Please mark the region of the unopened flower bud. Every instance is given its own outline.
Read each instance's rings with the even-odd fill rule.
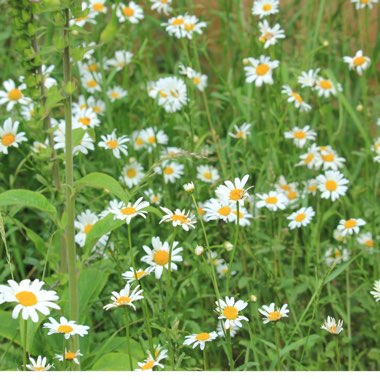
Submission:
[[[190,193],[194,191],[195,187],[193,183],[194,182],[190,182],[186,184],[183,187],[186,192]]]
[[[358,112],[362,112],[364,108],[363,109],[363,105],[359,103],[356,108],[356,109]]]
[[[250,298],[251,302],[256,302],[257,301],[257,297],[256,296],[252,294],[251,296],[250,294]]]
[[[233,248],[233,244],[228,241],[225,241],[223,244],[224,247],[226,251],[232,251],[234,247]]]
[[[196,246],[195,250],[195,254],[198,256],[202,255],[202,254],[204,251],[204,247],[202,246]]]

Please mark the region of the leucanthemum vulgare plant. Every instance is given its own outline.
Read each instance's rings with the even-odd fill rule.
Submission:
[[[375,32],[377,1],[215,0],[135,0],[22,0],[0,2],[0,69],[0,264],[0,369],[5,370],[46,371],[126,370],[130,371],[205,370],[375,370],[380,368],[378,311],[380,294],[379,208],[380,160],[377,55],[378,37]]]

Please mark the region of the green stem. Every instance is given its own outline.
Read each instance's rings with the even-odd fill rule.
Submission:
[[[235,236],[234,245],[229,264],[228,269],[228,274],[226,284],[226,289],[228,295],[229,293],[229,287],[231,276],[234,257],[236,253],[238,241],[240,224],[240,219],[239,202],[237,202],[237,219],[236,223]]]
[[[129,314],[127,308],[125,311],[126,330],[127,348],[128,351],[129,365],[131,372],[133,369],[132,354],[131,350],[130,341]]]
[[[28,334],[27,327],[28,325],[27,320],[21,319],[21,325],[23,349],[23,371],[26,371],[27,357],[27,338]]]
[[[350,297],[351,299],[350,288],[350,267],[348,264],[346,271],[346,303],[347,321],[348,343],[348,370],[351,371],[352,369],[352,340],[351,319],[351,302]]]

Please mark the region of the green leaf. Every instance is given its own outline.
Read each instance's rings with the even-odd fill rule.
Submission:
[[[129,355],[126,353],[110,353],[103,356],[98,360],[96,361],[91,370],[98,371],[132,371],[137,368],[137,360],[132,357],[132,368],[130,367],[129,360]],[[132,352],[132,356],[134,356],[135,351],[131,344]],[[140,360],[144,357],[141,355]]]
[[[318,341],[322,339],[322,337],[318,335],[314,334],[313,335],[307,336],[302,338],[297,341],[287,345],[280,351],[280,357],[284,356],[290,352],[298,349],[301,347],[306,345],[306,348],[310,348],[310,347],[315,345]]]
[[[123,189],[119,182],[109,175],[103,173],[95,172],[87,175],[79,180],[75,182],[75,187],[77,191],[84,187],[89,187],[93,188],[102,189],[110,193],[119,198],[125,202],[129,202],[129,196],[127,192]]]
[[[34,208],[43,211],[56,216],[56,210],[52,204],[48,201],[46,197],[39,193],[27,190],[19,189],[17,190],[10,190],[0,194],[0,207],[15,206],[21,207]]]
[[[17,343],[20,344],[20,342],[19,323],[17,319],[13,319],[11,315],[11,312],[7,312],[0,310],[0,336],[9,340]]]

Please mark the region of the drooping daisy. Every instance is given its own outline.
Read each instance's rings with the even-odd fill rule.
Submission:
[[[46,316],[50,314],[50,309],[60,309],[60,307],[55,303],[59,298],[55,291],[42,289],[44,282],[37,279],[33,281],[26,279],[20,282],[19,284],[13,280],[8,280],[9,286],[5,285],[0,285],[0,294],[2,294],[4,302],[13,302],[17,303],[12,313],[12,318],[17,319],[21,311],[22,319],[26,320],[30,318],[33,322],[37,323],[39,319],[37,311]]]
[[[310,69],[310,70],[306,72],[306,71],[301,72],[297,79],[298,82],[301,86],[303,88],[307,87],[312,88],[315,86],[316,81],[318,77],[318,74],[320,70],[319,68],[315,69]]]
[[[228,329],[233,326],[242,327],[241,321],[249,321],[248,318],[239,314],[241,311],[247,307],[248,303],[241,300],[235,301],[235,297],[225,297],[225,300],[219,299],[216,303],[217,306],[216,311],[219,315],[218,319],[223,320],[224,326],[227,330]]]
[[[139,281],[144,277],[148,276],[154,269],[153,267],[149,267],[145,269],[140,269],[136,270],[135,271],[133,267],[130,267],[130,270],[123,273],[122,276],[123,278],[127,280],[128,283],[130,283],[134,281]]]
[[[323,147],[319,147],[320,154],[316,156],[316,160],[315,165],[318,168],[322,167],[323,170],[335,170],[335,171],[343,167],[345,162],[345,158],[341,157],[329,146],[321,146]]]
[[[131,1],[127,4],[121,2],[116,8],[116,14],[120,23],[122,23],[126,21],[128,21],[133,24],[136,24],[140,22],[144,17],[144,13],[143,8],[138,5],[133,1]]]
[[[158,13],[162,13],[166,15],[170,14],[172,11],[173,10],[171,6],[172,2],[172,0],[150,0],[151,4],[151,8],[152,10],[156,10]]]
[[[129,140],[128,136],[123,135],[119,137],[117,137],[116,133],[116,129],[114,129],[112,133],[107,135],[103,135],[101,136],[101,140],[103,140],[98,143],[98,146],[103,148],[107,150],[111,150],[113,154],[117,159],[121,159],[121,153],[126,156],[128,155],[128,149],[126,144]]]
[[[77,218],[75,221],[75,228],[79,230],[75,236],[75,240],[77,244],[81,247],[84,247],[86,240],[87,236],[92,229],[93,227],[99,219],[97,215],[89,210],[86,210],[77,216]],[[102,237],[103,241],[106,237],[105,235]]]
[[[130,160],[130,163],[124,166],[120,177],[120,181],[124,183],[128,188],[131,188],[138,185],[144,177],[145,175],[143,166],[138,162],[134,160]]]
[[[284,31],[278,23],[271,27],[266,19],[261,22],[259,22],[259,29],[261,34],[259,38],[259,41],[263,43],[265,49],[269,48],[271,46],[276,44],[279,38],[280,39],[284,39],[285,35]]]
[[[59,322],[54,319],[55,318],[50,317],[49,319],[50,323],[44,323],[43,328],[49,328],[48,335],[56,334],[64,334],[64,339],[69,339],[71,336],[78,335],[82,337],[88,334],[89,326],[81,325],[76,324],[76,322],[67,320],[65,317],[61,317]]]
[[[280,308],[276,308],[275,303],[272,303],[268,306],[264,305],[263,304],[262,309],[257,310],[264,316],[263,321],[263,323],[266,324],[270,322],[276,322],[283,318],[288,316],[289,311],[287,307],[289,305],[285,304]]]
[[[316,144],[312,144],[308,149],[306,153],[301,155],[300,158],[300,162],[295,166],[305,166],[309,169],[315,169],[319,168],[318,165],[320,161],[319,159],[320,151]]]
[[[374,5],[378,3],[378,0],[351,0],[351,3],[355,4],[355,7],[358,11],[359,9],[363,9],[366,7],[368,7],[370,9],[372,9]]]
[[[128,225],[134,217],[139,216],[143,217],[145,219],[148,212],[143,210],[149,206],[149,202],[143,200],[143,197],[141,197],[134,203],[128,202],[127,206],[124,202],[119,202],[115,207],[110,209],[110,213],[114,214],[114,219],[125,220]]]
[[[273,191],[268,192],[270,193],[256,194],[256,195],[259,200],[256,204],[256,207],[260,209],[264,207],[270,210],[271,211],[283,210],[287,207],[288,201],[287,197],[283,194],[284,193]]]
[[[149,152],[153,150],[153,148],[158,146],[159,145],[167,145],[169,139],[167,135],[164,131],[160,130],[158,130],[155,126],[153,127],[149,127],[141,131],[140,137],[144,140],[145,144],[145,146],[148,150]]]
[[[179,67],[180,71],[180,74],[185,75],[186,75],[188,79],[191,79],[193,84],[195,85],[198,90],[202,92],[207,86],[207,82],[208,78],[207,75],[202,74],[196,71],[190,67],[186,67],[181,64]]]
[[[243,203],[248,196],[248,190],[254,186],[249,187],[246,189],[244,188],[248,181],[250,175],[246,174],[242,179],[236,178],[235,177],[234,182],[228,180],[224,182],[224,185],[219,185],[215,192],[218,198],[224,201],[229,202],[227,201]]]
[[[3,126],[0,129],[0,153],[7,154],[10,147],[15,147],[15,148],[19,147],[19,144],[27,140],[24,132],[17,133],[19,122],[17,121],[13,122],[11,118],[7,118],[4,122]]]
[[[107,95],[110,100],[112,103],[116,101],[126,97],[128,95],[128,91],[126,90],[125,90],[119,86],[115,86],[107,90]]]
[[[196,221],[194,215],[189,211],[177,209],[173,212],[169,209],[164,207],[160,207],[161,209],[167,215],[164,215],[160,221],[160,224],[164,222],[168,223],[172,223],[173,227],[177,227],[178,226],[182,227],[185,231],[189,231],[191,228],[195,228]]]
[[[332,80],[326,78],[320,77],[318,77],[315,84],[314,89],[318,92],[318,96],[328,98],[332,95],[336,95],[337,91],[342,92],[342,88],[341,84],[337,83],[337,88],[334,84]]]
[[[318,189],[322,192],[321,197],[325,199],[330,199],[334,202],[342,196],[346,194],[348,187],[346,186],[349,182],[340,172],[336,171],[328,171],[324,174],[320,175],[316,178],[318,182]]]
[[[333,334],[337,335],[341,333],[342,330],[343,332],[343,320],[338,320],[338,325],[336,322],[335,318],[328,316],[327,318],[322,325],[321,328],[327,331],[331,334]]]
[[[165,161],[163,162],[162,163],[162,168],[158,167],[156,169],[157,172],[162,174],[164,178],[164,182],[167,183],[175,183],[178,179],[182,177],[184,173],[184,165],[177,163],[173,161]]]
[[[364,233],[360,234],[357,238],[358,243],[361,245],[362,245],[370,250],[373,250],[375,243],[371,233],[369,231],[368,233]]]
[[[236,125],[234,125],[234,132],[229,132],[229,136],[239,140],[240,139],[246,140],[248,138],[246,137],[250,135],[251,124],[249,123],[244,123],[240,126]]]
[[[217,325],[217,329],[216,330],[219,336],[224,338],[225,336],[225,332],[229,331],[230,337],[233,338],[237,333],[240,329],[241,328],[235,325],[230,325],[230,327],[228,329],[226,328],[221,320],[219,320]]]
[[[114,57],[107,60],[106,61],[106,67],[108,68],[110,67],[116,69],[116,71],[119,71],[125,68],[132,61],[133,55],[134,54],[129,51],[123,50],[119,50],[115,52]]]
[[[150,203],[153,204],[159,204],[161,203],[161,199],[162,197],[160,193],[153,190],[154,189],[149,189],[145,191],[144,190],[144,195],[148,198]]]
[[[285,131],[284,135],[286,139],[292,139],[294,144],[295,145],[300,148],[304,147],[308,141],[314,141],[316,138],[316,132],[309,128],[311,127],[307,125],[306,127],[300,128],[296,126],[290,131]]]
[[[89,4],[90,10],[90,12],[94,13],[95,15],[96,16],[103,13],[103,14],[107,13],[107,8],[105,5],[106,0],[90,0]]]
[[[345,236],[348,234],[350,235],[359,233],[360,227],[365,225],[366,223],[363,219],[359,219],[351,218],[347,220],[340,220],[339,224],[337,227],[338,230],[341,231],[342,235]]]
[[[350,253],[347,249],[340,246],[335,248],[330,248],[326,251],[325,256],[325,261],[327,266],[330,266],[339,264],[343,261],[345,262],[349,260],[350,254]]]
[[[353,58],[348,56],[343,57],[344,62],[348,64],[350,70],[356,70],[356,72],[360,75],[362,75],[365,70],[369,67],[371,62],[370,58],[363,55],[363,50],[358,50]]]
[[[175,241],[173,242],[171,255],[170,252],[170,244],[167,242],[161,242],[160,237],[152,237],[152,245],[153,249],[145,245],[144,244],[143,248],[147,255],[141,258],[141,261],[147,263],[149,267],[154,269],[156,279],[160,279],[162,275],[163,269],[169,270],[169,265],[171,270],[177,270],[178,268],[176,262],[182,262],[183,260],[182,256],[179,253],[183,251],[183,247],[178,247],[179,242]]]
[[[279,11],[279,0],[255,0],[253,4],[252,10],[252,14],[260,17],[260,19],[269,15],[278,13]]]
[[[302,207],[302,208],[295,212],[290,215],[287,219],[290,220],[289,225],[290,230],[297,228],[303,227],[308,225],[311,221],[315,214],[314,210],[310,207]]]
[[[370,294],[374,297],[376,301],[380,301],[380,280],[376,280],[373,286],[374,291],[370,291]]]
[[[205,213],[204,218],[206,221],[217,220],[222,220],[225,222],[234,222],[237,216],[232,213],[237,207],[229,201],[223,200],[223,201],[216,199],[210,199],[204,204],[203,209]]]
[[[97,127],[100,123],[100,120],[99,120],[97,115],[92,109],[88,108],[84,109],[78,110],[77,111],[73,116],[73,122],[75,123],[74,128],[81,128],[85,130],[88,128],[93,128]]]
[[[106,305],[102,308],[106,310],[126,306],[132,307],[135,311],[137,309],[133,303],[144,298],[144,296],[140,295],[144,292],[140,289],[140,285],[138,285],[132,290],[128,282],[123,289],[121,289],[120,293],[113,291],[111,299],[112,303]]]
[[[31,100],[24,96],[23,92],[26,88],[25,84],[16,85],[12,78],[3,82],[3,86],[6,91],[0,90],[0,105],[7,104],[6,109],[8,112],[12,110],[16,104],[27,105]]]
[[[279,66],[279,61],[275,60],[271,61],[270,57],[262,55],[257,59],[250,57],[243,60],[245,73],[246,77],[246,83],[255,83],[256,87],[260,87],[264,84],[273,85],[273,79],[272,74],[273,70]]]
[[[80,349],[75,352],[71,351],[67,351],[66,347],[64,355],[56,354],[55,353],[55,358],[61,362],[66,361],[74,362],[75,364],[79,365],[79,357],[82,356],[84,356],[80,353]]]
[[[294,103],[296,109],[300,109],[301,112],[306,112],[310,111],[312,107],[307,103],[304,100],[298,92],[293,91],[291,87],[285,84],[282,88],[282,93],[288,96],[288,97],[287,101],[290,103]]]
[[[29,357],[30,363],[32,364],[27,364],[26,367],[29,371],[48,371],[52,368],[54,368],[54,365],[52,364],[47,364],[47,358],[39,355],[36,360],[32,357]]]
[[[207,332],[202,332],[186,336],[183,344],[186,345],[190,345],[194,349],[198,346],[203,351],[205,347],[206,342],[209,342],[216,339],[219,335],[214,331],[209,333]]]

